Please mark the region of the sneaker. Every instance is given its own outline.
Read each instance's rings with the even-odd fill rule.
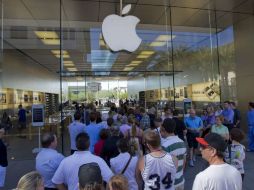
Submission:
[[[193,160],[190,160],[189,162],[189,166],[191,167],[195,167],[194,166]]]

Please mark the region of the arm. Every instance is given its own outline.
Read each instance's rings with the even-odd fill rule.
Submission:
[[[68,190],[66,186],[63,184],[57,184],[56,186],[58,190]]]
[[[140,190],[142,189],[142,184],[143,180],[141,175],[141,171],[143,171],[144,167],[144,157],[141,157],[138,161],[136,166],[135,175],[136,181]]]

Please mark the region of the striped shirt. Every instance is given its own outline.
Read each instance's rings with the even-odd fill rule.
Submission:
[[[184,162],[186,155],[186,147],[183,141],[177,136],[170,136],[166,138],[165,138],[163,142],[162,141],[162,146],[164,150],[172,155],[176,156],[178,163],[177,172],[175,178],[175,187],[177,187],[180,185],[184,184],[183,168]]]

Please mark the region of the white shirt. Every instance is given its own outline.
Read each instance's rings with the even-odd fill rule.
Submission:
[[[206,169],[198,174],[197,175],[194,181],[193,187],[192,190],[242,190],[242,179],[239,171],[232,166],[228,164],[221,164],[219,165],[211,165]]]
[[[108,182],[113,175],[112,171],[110,169],[104,160],[101,158],[92,154],[88,151],[75,151],[73,155],[66,157],[61,163],[51,181],[55,184],[63,184],[67,185],[69,190],[78,190],[78,171],[80,166],[84,164],[94,162],[98,164],[101,170],[102,177],[104,181]]]
[[[44,186],[50,188],[55,188],[55,186],[52,182],[51,180],[53,176],[59,165],[64,158],[64,156],[56,151],[56,150],[49,148],[43,148],[38,154],[36,157],[36,169],[42,176],[44,180]]]
[[[136,182],[135,175],[135,171],[138,159],[138,157],[132,157],[132,158],[128,166],[123,175],[128,179],[129,187],[129,189],[134,190],[138,190],[138,186]],[[126,152],[127,153],[120,153],[117,157],[110,159],[110,164],[112,169],[115,173],[116,174],[120,174],[122,170],[123,170],[127,163],[130,157],[130,154]]]
[[[165,154],[159,157],[155,157],[150,154],[145,155],[144,158],[145,163],[144,164],[144,168],[141,174],[144,182],[144,186],[145,186],[144,190],[157,189],[163,190],[165,189],[170,190],[174,190],[174,183],[176,171],[176,168],[174,164],[172,156],[168,153],[165,153]]]

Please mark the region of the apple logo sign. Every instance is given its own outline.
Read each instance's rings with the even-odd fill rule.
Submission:
[[[134,51],[138,48],[142,41],[138,36],[136,32],[136,26],[139,22],[140,21],[137,17],[133,16],[119,16],[114,14],[108,16],[103,20],[102,27],[102,31],[103,37],[106,43],[112,51],[116,52],[122,50],[126,50],[130,52]],[[122,11],[122,15],[126,15],[131,9],[131,4],[129,4],[124,7]]]

